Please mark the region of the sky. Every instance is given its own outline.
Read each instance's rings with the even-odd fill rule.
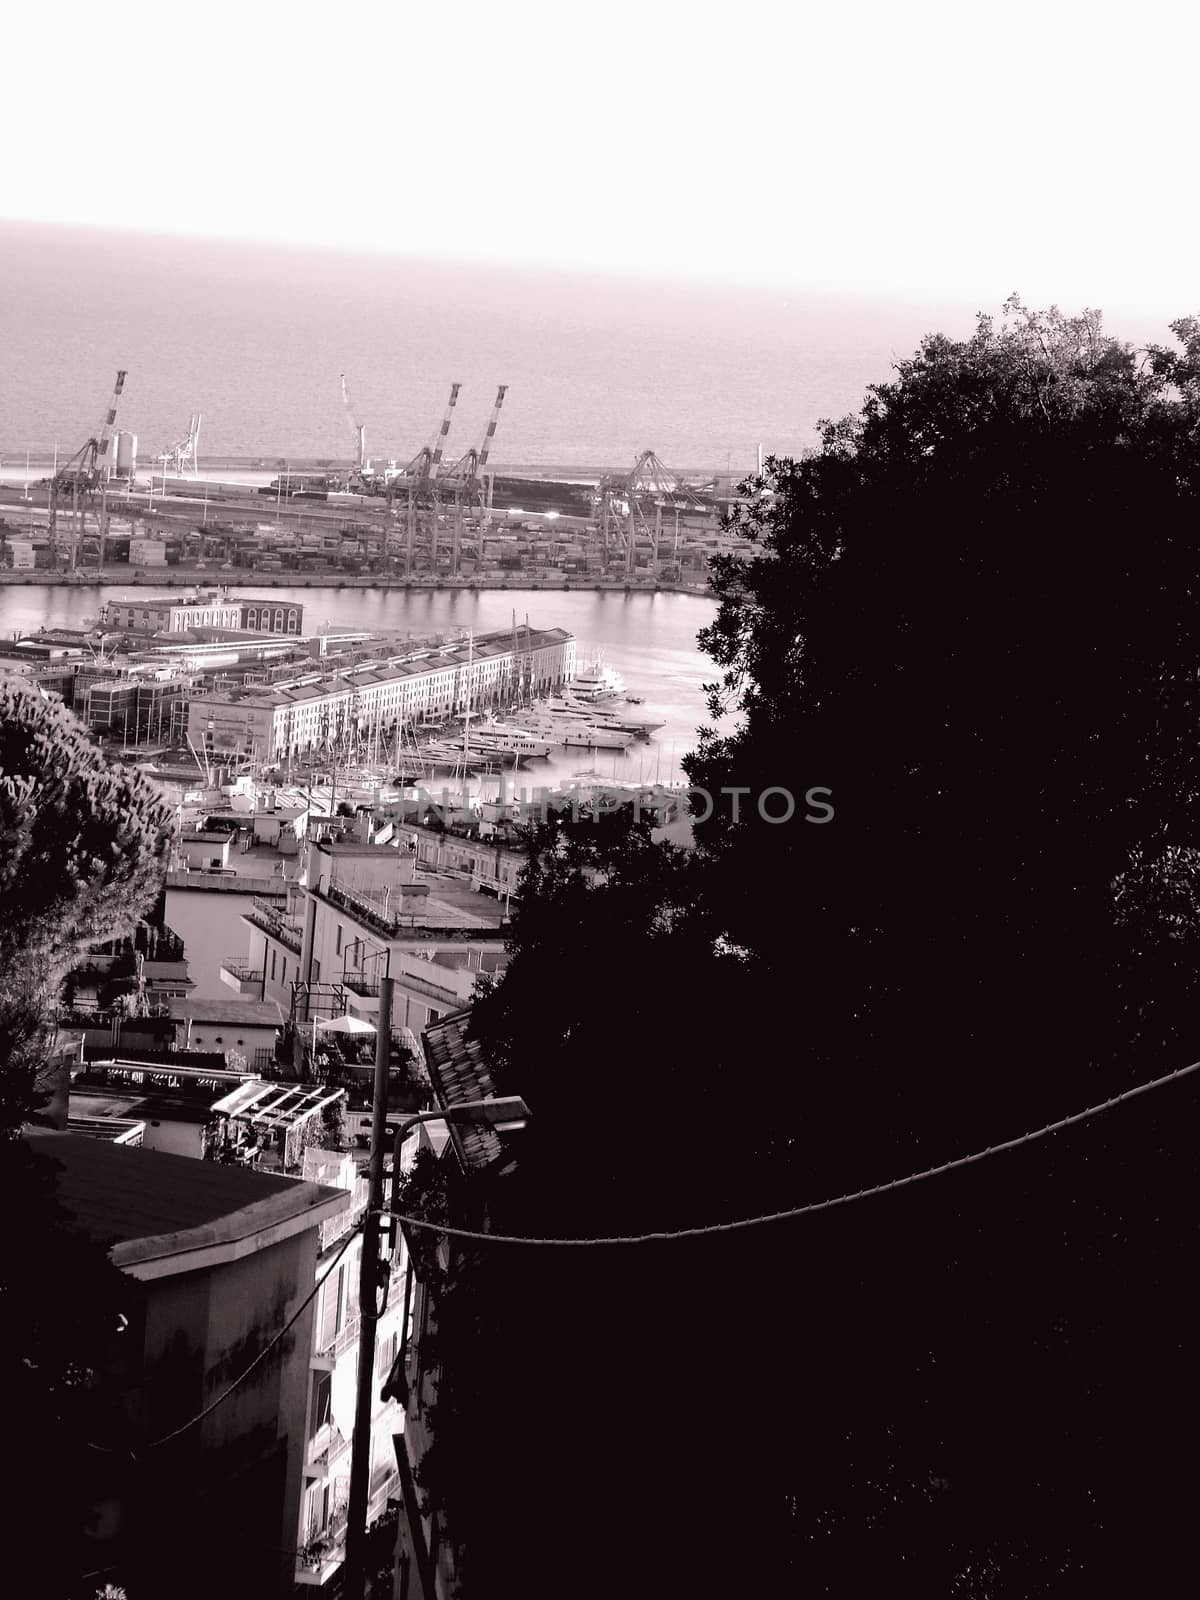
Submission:
[[[414,6],[358,0],[338,5],[215,0],[195,8],[132,0],[100,12],[71,1],[53,8],[9,7],[2,32],[0,217],[384,251],[432,259],[484,260],[740,284],[959,299],[994,306],[1016,287],[1027,301],[1176,315],[1200,308],[1200,210],[1194,202],[1195,109],[1189,76],[1200,36],[1200,8],[1180,4],[1010,0],[989,8],[971,0],[822,0],[608,0]]]

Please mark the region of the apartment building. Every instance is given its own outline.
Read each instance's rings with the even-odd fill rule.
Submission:
[[[436,1331],[439,1289],[457,1244],[448,1238],[437,1244],[439,1271],[422,1273],[421,1261],[429,1259],[413,1239],[405,1239],[403,1304],[405,1336],[386,1392],[397,1394],[404,1409],[403,1428],[397,1430],[396,1449],[401,1507],[397,1533],[395,1587],[396,1600],[448,1600],[457,1593],[454,1528],[417,1495],[422,1461],[432,1442],[439,1366],[432,1336]],[[421,1128],[411,1142],[415,1149],[423,1146],[451,1165],[450,1187],[463,1175],[472,1174],[474,1201],[482,1209],[471,1225],[485,1226],[488,1180],[511,1166],[519,1151],[520,1133],[507,1133],[477,1124],[453,1122]],[[426,1031],[423,1042],[434,1102],[440,1108],[491,1097],[497,1092],[490,1068],[468,1036],[469,1009],[462,1009]]]
[[[304,1482],[298,1528],[296,1579],[299,1586],[321,1588],[332,1585],[344,1562],[347,1512],[361,1321],[358,1301],[362,1238],[357,1235],[339,1256],[345,1237],[361,1220],[367,1204],[367,1183],[350,1155],[309,1148],[304,1154],[304,1180],[349,1193],[350,1206],[322,1226],[316,1271],[322,1285],[316,1304],[306,1412]],[[388,1293],[376,1329],[376,1351],[371,1386],[372,1410],[367,1519],[369,1525],[386,1511],[389,1499],[398,1494],[399,1474],[393,1438],[403,1425],[403,1412],[394,1400],[382,1400],[381,1391],[404,1340],[406,1257],[400,1240],[389,1273]]]
[[[323,1233],[352,1203],[344,1189],[131,1146],[116,1139],[69,1133],[34,1133],[30,1142],[54,1161],[57,1201],[107,1252],[130,1282],[123,1327],[111,1350],[89,1350],[87,1360],[103,1367],[123,1401],[107,1449],[85,1450],[69,1469],[82,1475],[95,1510],[83,1572],[98,1572],[131,1594],[171,1596],[178,1600],[284,1600],[294,1594],[298,1527],[308,1456],[306,1425],[316,1308],[303,1305],[313,1286]],[[155,1450],[145,1448],[202,1414],[297,1312],[293,1333],[237,1387],[236,1399],[214,1407],[191,1427]]]

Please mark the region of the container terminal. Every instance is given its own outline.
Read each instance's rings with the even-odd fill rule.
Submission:
[[[131,580],[176,568],[182,575],[218,571],[270,582],[291,574],[311,582],[368,580],[399,584],[534,587],[549,581],[633,588],[667,586],[703,592],[712,555],[745,552],[745,541],[725,528],[724,518],[739,497],[731,474],[688,476],[668,468],[651,449],[642,452],[629,470],[501,473],[490,460],[508,386],[500,385],[483,439],[455,459],[447,451],[461,384],[453,384],[445,412],[433,439],[408,460],[372,461],[344,376],[341,396],[356,441],[350,463],[276,460],[200,467],[202,414],[192,414],[186,434],[141,463],[136,433],[116,426],[126,374],[120,371],[101,424],[68,461],[0,456],[0,574],[10,581]]]

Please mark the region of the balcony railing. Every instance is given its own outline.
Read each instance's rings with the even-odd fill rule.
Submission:
[[[344,1509],[338,1509],[325,1530],[297,1552],[295,1574],[297,1585],[323,1587],[329,1584],[344,1563],[347,1519]]]
[[[296,954],[301,954],[303,935],[299,917],[281,910],[279,906],[259,896],[254,896],[252,904],[252,909],[244,914],[245,920],[283,945]]]
[[[264,969],[252,967],[242,956],[228,956],[220,958],[219,971],[221,979],[227,986],[235,989],[244,994],[261,988],[264,978]]]

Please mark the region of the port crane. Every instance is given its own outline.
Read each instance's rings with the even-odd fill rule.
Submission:
[[[439,432],[433,445],[423,447],[414,458],[388,480],[389,502],[397,490],[405,491],[407,499],[406,547],[405,577],[411,577],[418,507],[425,505],[430,511],[431,543],[431,571],[437,572],[438,525],[440,506],[438,484],[440,467],[462,384],[454,381],[451,386],[450,394]]]
[[[460,569],[465,506],[477,507],[482,521],[490,510],[486,493],[486,467],[508,386],[501,383],[498,389],[492,412],[481,445],[470,449],[442,475],[441,483],[452,490],[454,522],[452,571],[456,576]]]
[[[181,475],[186,467],[190,467],[193,473],[198,471],[197,451],[202,414],[191,414],[188,433],[185,438],[177,441],[156,457],[162,466],[164,477],[168,466],[173,466],[175,475]]]
[[[674,511],[673,563],[677,560],[680,531],[680,516],[683,511],[707,509],[704,499],[667,468],[651,449],[640,454],[630,474],[606,477],[599,485],[599,504],[602,553],[606,562],[613,553],[623,556],[625,576],[633,576],[639,538],[649,546],[651,569],[657,570],[663,531],[663,511]],[[610,538],[616,549],[610,549]]]
[[[103,490],[112,471],[111,446],[118,406],[127,374],[124,368],[117,372],[113,393],[108,409],[98,430],[64,465],[56,470],[50,481],[48,501],[48,531],[51,553],[57,552],[59,511],[64,494],[70,493],[75,526],[72,538],[71,561],[73,570],[77,563],[88,499],[93,501],[97,488]],[[106,530],[107,505],[101,504],[98,521],[102,544]],[[86,499],[80,504],[81,493]]]

